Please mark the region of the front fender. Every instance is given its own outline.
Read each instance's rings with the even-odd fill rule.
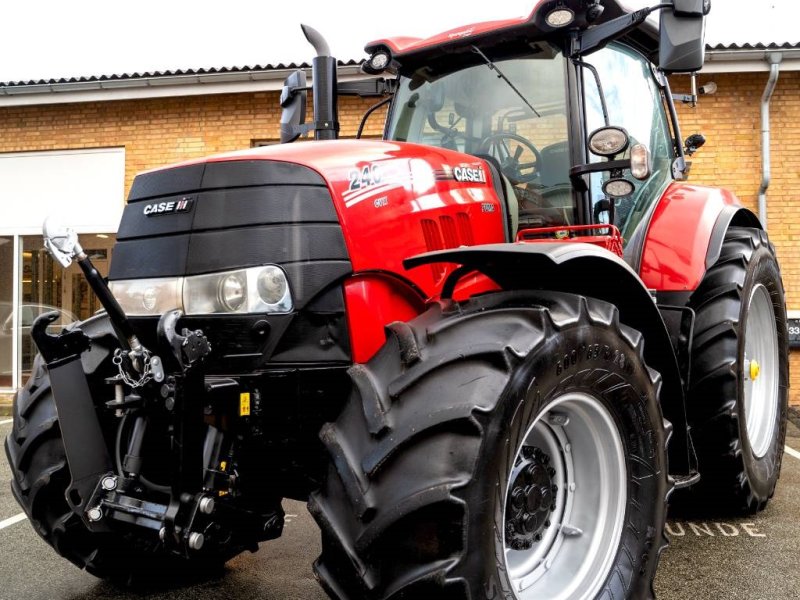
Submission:
[[[534,289],[557,291],[593,297],[616,305],[622,322],[641,332],[645,339],[644,355],[648,365],[661,373],[663,380],[661,399],[664,416],[673,423],[675,436],[670,456],[672,472],[688,472],[684,395],[680,370],[666,326],[652,296],[634,271],[619,257],[597,246],[579,243],[555,243],[499,244],[468,247],[427,253],[407,259],[403,264],[408,268],[439,262],[454,263],[463,266],[459,270],[463,275],[472,270],[483,273],[505,290]]]
[[[729,226],[738,225],[762,228],[755,215],[743,207],[733,193],[725,189],[690,185],[682,183],[673,183],[667,189],[656,207],[648,229],[641,256],[640,276],[646,287],[661,292],[690,292],[697,289],[706,271],[718,258],[724,236]]]

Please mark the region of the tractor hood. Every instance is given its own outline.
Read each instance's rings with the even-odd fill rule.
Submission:
[[[135,178],[119,230],[109,275],[110,280],[168,277],[194,275],[267,264],[287,265],[289,270],[315,263],[327,283],[347,272],[373,270],[403,273],[402,259],[426,251],[501,240],[506,237],[504,208],[499,201],[490,165],[481,159],[444,149],[404,143],[360,140],[340,140],[271,146],[215,156],[141,174]],[[429,274],[414,282],[422,288],[433,290],[436,284]]]

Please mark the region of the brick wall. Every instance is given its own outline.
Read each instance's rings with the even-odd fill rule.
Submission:
[[[732,190],[747,207],[758,213],[758,191],[761,180],[760,118],[760,100],[769,75],[765,73],[718,74],[699,76],[698,85],[713,81],[719,86],[715,95],[701,97],[697,108],[680,106],[679,113],[684,138],[695,132],[703,133],[707,139],[705,146],[693,156],[690,182],[722,186]],[[797,187],[800,182],[800,72],[784,72],[780,76],[771,104],[771,183],[767,193],[767,219],[769,235],[775,246],[781,266],[788,309],[800,310],[800,227]],[[800,406],[800,351],[792,351],[790,364],[790,403]],[[670,82],[674,92],[687,93],[691,87],[687,77],[673,77]]]
[[[253,140],[278,140],[280,112],[277,92],[188,97],[24,107],[0,107],[0,152],[30,151],[124,146],[126,151],[126,167],[125,188],[126,196],[135,174],[144,170],[205,155],[250,147]],[[361,117],[372,101],[346,97],[340,100],[340,119],[343,136],[355,136]],[[370,118],[365,135],[381,135],[385,109],[380,109]]]

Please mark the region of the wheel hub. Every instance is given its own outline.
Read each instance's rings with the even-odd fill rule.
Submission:
[[[526,550],[531,548],[534,543],[541,540],[544,529],[550,526],[550,513],[554,510],[556,497],[558,490],[551,480],[556,471],[549,465],[550,457],[537,447],[526,446],[522,449],[520,462],[515,470],[516,474],[511,484],[510,492],[507,497],[505,535],[507,544],[515,550]]]

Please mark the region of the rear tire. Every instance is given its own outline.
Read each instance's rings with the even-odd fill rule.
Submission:
[[[310,498],[309,509],[322,529],[322,552],[314,569],[327,593],[338,600],[420,598],[529,600],[533,598],[652,598],[652,583],[661,550],[667,545],[663,532],[668,484],[665,449],[669,426],[662,418],[658,400],[659,376],[644,365],[642,335],[619,323],[615,306],[573,295],[542,292],[490,294],[463,304],[439,304],[411,322],[391,324],[387,343],[370,362],[350,369],[355,390],[337,422],[326,425],[320,433],[331,459],[325,484]]]
[[[785,438],[788,406],[788,336],[783,287],[774,248],[763,231],[749,228],[732,227],[726,234],[719,260],[708,271],[689,304],[696,312],[688,411],[701,479],[682,502],[688,509],[749,514],[763,509],[773,494],[779,476]]]
[[[11,486],[14,497],[24,510],[37,534],[61,555],[79,567],[98,577],[109,579],[119,584],[146,587],[161,587],[196,579],[206,578],[221,571],[225,562],[241,550],[234,551],[228,556],[202,555],[189,559],[166,553],[155,535],[148,539],[131,533],[94,533],[87,529],[80,518],[72,511],[65,498],[65,491],[71,482],[48,373],[41,356],[36,356],[30,379],[15,397],[12,432],[6,439],[6,452],[13,476]]]

